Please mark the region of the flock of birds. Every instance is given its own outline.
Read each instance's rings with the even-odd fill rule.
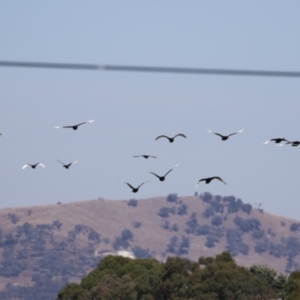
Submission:
[[[262,143],[267,144],[273,142],[279,146],[290,145],[293,147],[297,147],[300,143],[300,141],[290,141],[284,138],[274,138]],[[220,177],[218,176],[211,177],[203,178],[196,183],[196,189],[201,182],[205,182],[205,184],[209,184],[213,180],[217,180],[225,184],[227,183]],[[96,120],[90,120],[75,125],[59,126],[54,126],[54,128],[59,129],[69,128],[70,129],[77,130],[79,126],[86,124],[92,123]],[[208,133],[214,134],[220,137],[223,142],[229,139],[229,137],[243,132],[244,129],[235,132],[228,135],[223,135],[219,133],[211,131],[212,130],[207,130]],[[165,181],[167,175],[176,168],[177,168],[178,164],[177,163],[174,167],[169,170],[162,176],[159,175],[151,171],[144,169],[143,170],[153,175],[159,179],[159,181]],[[160,135],[154,139],[157,140],[163,138],[167,139],[171,143],[175,142],[175,138],[179,137],[186,138],[185,134],[180,133],[172,137],[164,135]],[[133,193],[137,193],[140,187],[150,181],[143,182],[138,187],[134,187],[129,183],[121,179],[121,182],[129,186]],[[21,168],[25,170],[28,166],[35,170],[39,166],[45,168],[45,165],[39,162],[38,163],[32,164],[27,163]],[[66,164],[57,159],[58,162],[62,164],[65,169],[69,169],[72,165],[78,162],[78,160],[74,161],[70,163]],[[141,155],[133,155],[134,158],[142,157],[146,159],[153,158],[158,158],[154,156],[146,154]],[[0,137],[7,138],[4,134],[0,132]]]

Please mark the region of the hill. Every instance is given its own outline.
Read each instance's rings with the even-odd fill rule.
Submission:
[[[272,215],[243,202],[233,196],[221,197],[205,193],[198,196],[177,197],[176,193],[163,197],[139,200],[134,199],[115,201],[102,199],[64,204],[0,210],[0,254],[2,258],[0,269],[0,299],[11,299],[21,294],[29,296],[20,299],[52,299],[59,289],[68,282],[77,282],[98,264],[99,260],[106,255],[122,250],[126,250],[136,257],[154,257],[163,262],[169,256],[181,256],[195,261],[201,256],[214,256],[228,249],[238,264],[248,267],[252,265],[266,265],[281,273],[287,273],[300,268],[300,224],[294,220]]]

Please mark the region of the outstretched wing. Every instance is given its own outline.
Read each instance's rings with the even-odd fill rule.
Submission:
[[[64,128],[62,126],[52,126],[57,129]]]
[[[37,166],[41,166],[41,167],[45,168],[45,165],[41,164],[43,163],[38,163]]]
[[[166,176],[173,170],[178,166],[178,163],[163,176],[165,177]]]
[[[59,160],[57,158],[57,161],[61,163],[61,164],[65,166],[65,164]]]
[[[2,133],[0,133],[0,135],[4,138],[8,138]]]
[[[74,164],[78,162],[78,160],[71,162],[70,165]]]
[[[122,180],[120,181],[128,185],[131,189],[135,189],[132,185],[127,182],[126,182]]]
[[[144,184],[150,181],[147,181],[142,183],[136,188],[138,189]]]
[[[171,139],[167,136],[165,135],[161,135],[155,138],[157,139],[154,140],[158,140],[158,139],[163,137],[169,139]]]
[[[173,138],[177,138],[175,137],[180,136],[186,138],[186,135],[180,133],[180,134],[175,135]]]
[[[201,181],[205,181],[207,179],[204,178],[202,179],[200,179],[196,185],[196,189],[197,188]]]
[[[227,183],[221,178],[217,176],[216,176],[211,179],[216,179],[224,183],[225,184]]]
[[[24,169],[27,167],[28,167],[32,165],[26,164],[21,168]]]
[[[241,130],[240,130],[234,133],[228,135],[228,137],[242,132],[245,130],[243,129]]]
[[[143,169],[144,171],[152,174],[158,178],[160,178],[160,176],[152,172],[145,169]]]
[[[221,137],[225,137],[224,136],[218,133],[208,130],[207,129],[208,132],[219,136]]]
[[[76,125],[77,126],[79,126],[85,124],[94,122],[96,120],[88,120],[90,121],[83,122]]]
[[[267,141],[262,144],[267,144],[272,140],[267,140]]]

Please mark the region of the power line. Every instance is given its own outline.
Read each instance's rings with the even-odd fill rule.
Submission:
[[[0,66],[5,67],[14,67],[37,68],[69,69],[84,70],[118,71],[141,72],[166,73],[196,74],[217,75],[254,76],[277,77],[300,77],[300,72],[286,71],[276,71],[254,70],[221,69],[199,68],[191,68],[169,67],[161,67],[139,66],[110,65],[83,64],[61,63],[26,62],[6,61],[0,61]]]

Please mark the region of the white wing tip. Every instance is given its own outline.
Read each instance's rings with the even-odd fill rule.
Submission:
[[[59,129],[62,127],[60,126],[53,126],[54,128]]]
[[[265,142],[262,144],[267,144],[271,141],[269,140]]]
[[[91,123],[96,121],[94,120],[91,120],[87,121],[87,123]]]

